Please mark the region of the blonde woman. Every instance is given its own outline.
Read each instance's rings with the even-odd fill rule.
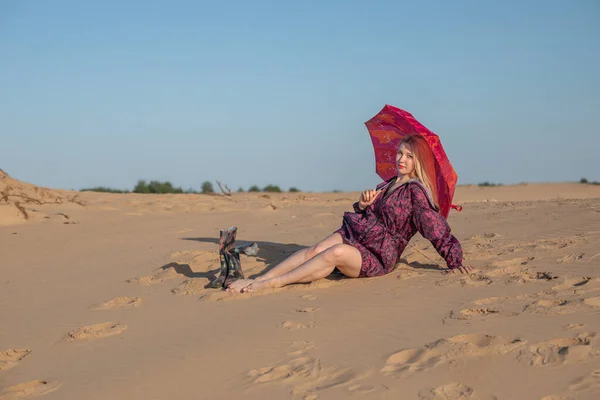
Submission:
[[[237,280],[228,286],[227,291],[249,292],[284,286],[293,283],[303,283],[325,278],[336,268],[344,275],[352,278],[382,276],[393,270],[410,239],[418,232],[432,243],[438,253],[445,259],[449,272],[470,273],[472,268],[462,265],[463,257],[461,245],[453,235],[447,221],[439,212],[438,201],[436,197],[434,156],[425,139],[420,135],[409,135],[400,142],[396,159],[397,175],[373,189],[361,193],[359,201],[353,204],[354,212],[345,212],[342,226],[330,236],[313,246],[298,251],[264,274],[254,279]]]

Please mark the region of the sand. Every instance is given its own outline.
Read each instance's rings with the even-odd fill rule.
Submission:
[[[335,276],[316,282],[249,294],[233,294],[204,287],[218,270],[217,242],[220,228],[238,226],[238,243],[257,242],[261,249],[256,257],[242,256],[243,272],[251,276],[324,237],[339,226],[343,212],[349,210],[359,193],[234,194],[227,196],[77,193],[36,187],[2,174],[0,178],[0,255],[0,400],[38,397],[45,399],[346,399],[599,399],[600,387],[600,186],[576,184],[535,184],[495,187],[460,186],[454,200],[465,208],[450,215],[450,225],[464,248],[466,263],[476,268],[474,275],[441,275],[443,261],[428,242],[416,235],[395,271],[384,277],[368,279],[341,279]]]

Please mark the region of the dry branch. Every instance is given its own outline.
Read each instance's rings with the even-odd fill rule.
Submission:
[[[224,188],[220,181],[217,180],[216,182],[220,189],[223,194],[223,195],[230,196],[231,196],[231,190],[225,183]]]
[[[14,205],[23,215],[25,220],[27,220],[29,219],[29,215],[28,214],[23,206],[21,206],[19,202],[15,202]]]

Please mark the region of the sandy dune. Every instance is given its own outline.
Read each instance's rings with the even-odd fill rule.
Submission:
[[[315,283],[250,294],[232,294],[204,287],[219,270],[217,248],[219,229],[236,225],[239,243],[257,242],[260,248],[257,257],[241,256],[244,273],[251,276],[334,231],[359,193],[235,194],[231,196],[104,194],[72,192],[35,187],[0,173],[0,393],[0,399],[232,399],[415,399],[426,400],[473,399],[600,399],[600,186],[576,184],[528,184],[498,187],[460,186],[454,201],[465,209],[452,213],[449,222],[464,248],[466,262],[478,270],[470,276],[439,274],[442,261],[430,244],[417,235],[394,272],[384,277],[356,280],[334,276]]]

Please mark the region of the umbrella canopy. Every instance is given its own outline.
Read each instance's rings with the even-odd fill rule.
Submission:
[[[435,157],[435,163],[436,177],[429,177],[437,182],[438,199],[441,213],[447,219],[451,207],[460,210],[460,206],[454,206],[452,202],[458,178],[442,146],[439,137],[424,126],[408,112],[399,108],[386,104],[379,113],[365,123],[368,130],[374,147],[376,166],[376,173],[385,181],[397,175],[397,170],[395,160],[399,143],[406,135],[419,134],[425,138]]]

